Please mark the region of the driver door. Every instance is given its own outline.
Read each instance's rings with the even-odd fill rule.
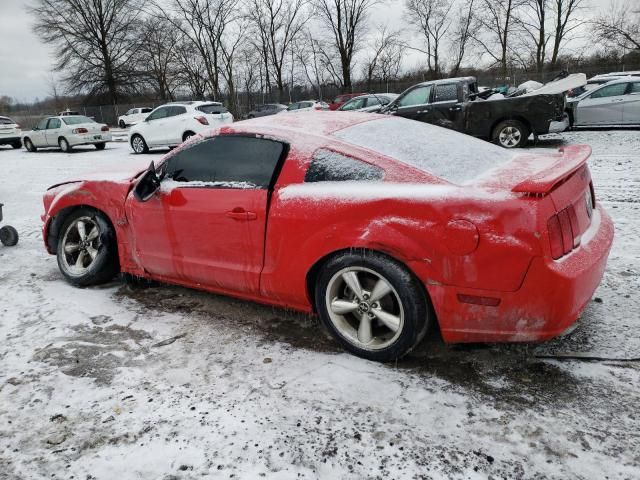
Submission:
[[[596,90],[578,103],[576,124],[581,125],[610,124],[618,124],[622,123],[623,117],[624,102],[627,83],[616,83],[618,84],[607,85]]]
[[[58,118],[50,118],[48,122],[47,127],[45,134],[46,143],[48,147],[58,146],[58,139],[61,135],[62,121]]]
[[[431,106],[429,105],[432,88],[432,85],[418,85],[397,99],[395,103],[397,109],[393,115],[415,120],[429,122]]]
[[[143,123],[143,135],[146,141],[149,146],[158,145],[162,145],[165,143],[167,118],[170,114],[171,106],[163,106],[165,107],[160,107],[152,112]]]
[[[243,136],[220,136],[203,140],[171,156],[161,168],[166,174],[159,191],[146,202],[137,201],[131,193],[127,199],[126,210],[133,233],[134,252],[141,266],[152,275],[179,282],[201,285],[219,290],[249,294],[259,294],[259,280],[263,264],[268,195],[286,148],[284,144],[272,140]]]
[[[46,138],[46,131],[49,119],[45,118],[38,123],[36,127],[29,136],[32,142],[35,147],[47,147]]]

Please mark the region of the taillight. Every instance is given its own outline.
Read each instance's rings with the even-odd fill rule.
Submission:
[[[72,130],[72,133],[77,134],[83,134],[88,133],[88,130],[85,128],[77,128]]]
[[[318,105],[317,105],[313,108],[316,110],[322,110],[322,106]]]
[[[567,254],[573,249],[577,247],[580,243],[580,236],[577,232],[579,231],[578,221],[574,206],[572,204],[551,217],[547,223],[547,228],[549,237],[551,254],[553,259],[557,259]]]
[[[106,132],[109,131],[109,127],[105,125],[106,126],[102,126],[101,130],[102,132]]]
[[[208,120],[205,117],[201,116],[197,116],[199,117],[194,117],[200,124],[205,125],[209,125],[209,124]]]
[[[15,128],[17,129],[21,129],[21,126],[18,124],[16,124]]]

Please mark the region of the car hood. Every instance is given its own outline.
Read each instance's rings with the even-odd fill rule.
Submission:
[[[60,186],[74,183],[89,182],[105,182],[127,184],[134,180],[137,176],[148,168],[146,160],[128,168],[89,173],[82,175],[77,178],[69,179],[59,183],[50,186],[48,190],[56,188]]]

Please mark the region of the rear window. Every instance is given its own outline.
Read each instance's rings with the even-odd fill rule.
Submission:
[[[206,114],[218,114],[227,113],[228,111],[223,105],[219,104],[205,104],[207,105],[202,105],[197,107],[196,109]]]
[[[460,184],[478,177],[493,168],[508,162],[514,157],[515,153],[484,141],[451,130],[420,122],[394,117],[360,123],[332,133],[335,137],[350,143],[378,152],[421,170],[428,172],[450,182]]]
[[[9,118],[7,117],[0,117],[0,124],[6,125],[10,124],[14,124],[15,122]]]
[[[88,117],[84,116],[66,116],[68,117],[63,117],[64,124],[71,125],[87,123],[94,123],[96,122],[92,119]]]

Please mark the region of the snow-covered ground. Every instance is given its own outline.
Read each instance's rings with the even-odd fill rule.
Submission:
[[[640,131],[578,131],[545,137],[535,149],[556,148],[564,144],[587,143],[594,147],[591,167],[597,194],[616,222],[616,237],[605,278],[574,333],[543,345],[446,346],[433,334],[411,357],[395,365],[374,364],[343,353],[323,332],[314,318],[213,295],[168,286],[134,287],[117,282],[101,288],[75,289],[62,280],[54,257],[46,255],[40,235],[41,195],[48,185],[87,172],[146,164],[159,155],[133,156],[125,143],[112,143],[101,153],[89,147],[68,155],[57,151],[30,153],[0,147],[0,201],[5,203],[5,223],[13,224],[21,234],[19,246],[0,250],[0,478],[165,479],[217,478],[462,479],[640,479],[640,363],[627,360],[640,357],[640,240]]]

